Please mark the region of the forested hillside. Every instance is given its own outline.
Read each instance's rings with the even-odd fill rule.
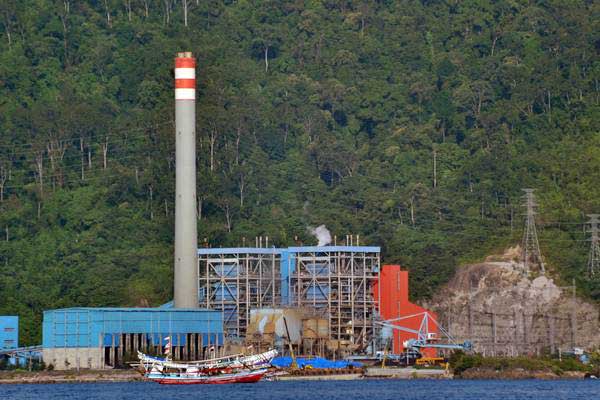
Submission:
[[[269,1],[157,0],[1,0],[0,9],[0,314],[20,314],[25,345],[39,342],[42,309],[70,306],[156,305],[171,299],[174,168],[173,101],[173,57],[177,51],[192,50],[199,60],[198,143],[199,238],[213,246],[235,245],[265,234],[275,246],[292,245],[296,235],[306,243],[315,243],[306,227],[324,224],[336,235],[360,234],[362,243],[381,245],[385,262],[399,262],[411,270],[412,296],[428,297],[450,277],[456,265],[520,241],[523,226],[522,187],[538,189],[540,242],[550,273],[566,282],[575,276],[582,294],[600,300],[600,284],[586,279],[588,245],[584,214],[600,211],[600,3],[590,0],[421,0],[275,0]]]

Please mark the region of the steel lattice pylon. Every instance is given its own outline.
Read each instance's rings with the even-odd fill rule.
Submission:
[[[527,188],[522,190],[525,192],[524,201],[525,199],[526,215],[526,219],[522,244],[522,260],[525,274],[529,273],[532,265],[539,265],[539,271],[543,274],[545,274],[545,267],[539,246],[539,242],[535,222],[536,209],[537,204],[535,200],[534,189]]]
[[[600,214],[589,214],[590,221],[589,221],[591,233],[591,246],[589,255],[588,260],[588,273],[590,278],[596,278],[600,272],[600,250],[599,235],[599,231],[598,227]]]

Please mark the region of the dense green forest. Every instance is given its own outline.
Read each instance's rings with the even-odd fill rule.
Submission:
[[[1,0],[0,15],[0,314],[20,314],[23,344],[39,343],[43,309],[71,306],[156,305],[171,299],[174,168],[173,99],[173,58],[177,51],[193,51],[198,58],[199,91],[197,128],[199,239],[213,247],[235,245],[265,234],[275,246],[293,245],[296,235],[305,243],[315,244],[306,227],[324,224],[336,235],[360,234],[362,243],[382,246],[384,262],[399,262],[410,270],[412,297],[430,297],[451,275],[456,266],[518,243],[523,233],[522,187],[537,188],[539,241],[551,274],[564,283],[575,277],[581,294],[599,301],[600,284],[586,276],[589,237],[586,214],[600,211],[600,3],[592,0],[262,0]]]

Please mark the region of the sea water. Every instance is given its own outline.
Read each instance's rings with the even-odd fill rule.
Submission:
[[[277,400],[349,400],[354,399],[377,400],[397,400],[401,399],[420,400],[472,400],[476,399],[493,400],[534,399],[550,400],[567,399],[600,399],[600,380],[564,380],[552,381],[530,380],[358,380],[356,381],[311,381],[263,382],[252,384],[165,386],[150,382],[114,383],[96,383],[0,385],[0,399],[21,400],[67,399],[112,400],[117,399],[164,400],[168,399],[189,400],[245,400],[254,399]]]

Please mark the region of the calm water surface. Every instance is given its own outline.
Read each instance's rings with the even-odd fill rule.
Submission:
[[[30,385],[0,385],[0,399],[5,400],[82,399],[99,400],[118,399],[163,400],[167,399],[238,400],[258,399],[273,400],[343,400],[358,399],[381,400],[417,399],[430,400],[467,400],[480,399],[491,400],[536,399],[550,400],[561,399],[600,399],[600,380],[570,381],[549,381],[527,380],[520,381],[416,380],[363,380],[365,381],[281,382],[263,382],[256,384],[221,385],[163,386],[151,382]]]

